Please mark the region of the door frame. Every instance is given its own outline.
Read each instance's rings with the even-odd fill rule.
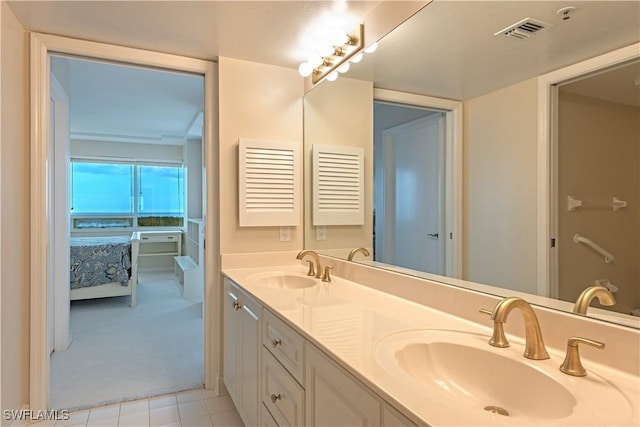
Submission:
[[[537,158],[538,166],[537,189],[537,291],[540,296],[557,296],[558,288],[558,251],[551,247],[552,239],[556,239],[558,222],[557,215],[558,209],[557,192],[558,173],[557,156],[557,113],[558,87],[562,84],[619,65],[636,60],[640,58],[640,43],[636,43],[540,76],[538,78],[538,153]]]
[[[382,130],[383,161],[382,170],[382,182],[384,183],[381,205],[386,207],[383,218],[384,238],[384,249],[382,255],[382,261],[387,262],[388,251],[395,254],[395,239],[391,237],[395,234],[396,221],[394,208],[396,199],[395,182],[395,169],[391,169],[395,161],[395,151],[393,147],[395,140],[393,135],[404,131],[423,128],[434,125],[438,126],[438,139],[437,143],[438,157],[438,221],[438,232],[442,237],[438,239],[439,263],[439,275],[443,274],[446,270],[446,261],[445,214],[444,204],[445,198],[443,171],[446,172],[444,149],[444,116],[438,111],[433,111],[433,114]],[[393,264],[397,263],[394,256]]]
[[[31,130],[30,249],[30,402],[30,410],[46,410],[49,406],[50,359],[48,349],[48,293],[50,236],[49,211],[52,202],[48,195],[52,184],[49,180],[48,166],[50,149],[49,134],[50,54],[70,55],[201,75],[204,77],[205,106],[203,139],[205,186],[207,190],[205,199],[205,238],[208,243],[205,259],[204,326],[204,377],[205,387],[220,392],[221,378],[220,289],[219,200],[217,124],[217,68],[214,62],[180,56],[38,33],[30,33]]]
[[[445,184],[444,226],[446,238],[444,240],[446,265],[445,266],[445,276],[462,279],[463,253],[463,232],[462,228],[463,210],[462,185],[463,181],[463,103],[459,101],[414,94],[378,88],[374,88],[374,101],[389,102],[409,106],[423,107],[445,112],[444,138]]]

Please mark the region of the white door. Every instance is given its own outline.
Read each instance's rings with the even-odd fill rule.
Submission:
[[[384,161],[384,244],[381,261],[403,267],[436,274],[445,274],[444,244],[443,188],[444,182],[444,149],[443,114],[437,113],[383,131]]]
[[[54,346],[55,310],[55,305],[54,301],[55,291],[55,268],[49,268],[48,297],[48,315],[49,319],[48,328],[48,349],[50,355],[54,350]],[[50,108],[51,116],[49,134],[50,141],[55,141],[55,101],[52,97],[50,100]],[[55,174],[55,162],[50,162],[50,182],[54,182]],[[55,251],[49,251],[49,265],[54,267],[55,257]],[[50,236],[49,237],[51,242],[55,241],[55,233],[52,227],[49,232]],[[53,158],[53,151],[50,155],[50,158]],[[54,143],[50,146],[53,147]]]
[[[48,328],[49,346],[49,352],[66,350],[71,342],[71,337],[69,329],[70,303],[69,240],[70,236],[69,199],[69,152],[70,148],[69,137],[69,105],[68,96],[56,78],[51,74],[50,107],[51,117],[50,124],[49,182],[53,184],[48,189],[51,206],[51,222],[54,226],[49,228],[50,238],[48,298],[49,320]]]

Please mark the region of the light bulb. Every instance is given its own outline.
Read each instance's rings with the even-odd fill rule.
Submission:
[[[313,71],[313,67],[307,62],[303,62],[298,68],[299,74],[303,77],[307,77],[311,75]]]
[[[338,72],[334,71],[327,76],[327,80],[330,81],[335,81],[338,77]]]
[[[313,54],[310,54],[307,61],[309,65],[313,68],[317,67],[323,64],[323,60],[321,56],[320,55],[316,53],[311,53]]]
[[[321,57],[327,57],[332,55],[335,53],[335,49],[333,45],[329,42],[327,41],[323,41],[325,42],[321,42],[318,46],[318,53],[319,53]]]
[[[340,73],[344,73],[348,72],[350,68],[350,63],[348,62],[343,63],[345,64],[340,65],[337,69],[338,72]]]
[[[363,56],[363,54],[364,53],[360,52],[359,53],[352,57],[351,60],[352,63],[358,63],[362,60]]]
[[[349,40],[349,36],[343,31],[339,29],[335,29],[337,30],[332,31],[330,38],[331,42],[334,46],[341,46],[347,44]]]
[[[372,53],[376,51],[379,43],[375,42],[373,44],[368,47],[364,50],[367,53]]]

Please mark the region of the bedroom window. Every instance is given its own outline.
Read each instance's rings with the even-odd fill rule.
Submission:
[[[76,160],[71,162],[71,214],[72,230],[120,229],[130,229],[140,227],[182,227],[184,218],[184,190],[183,167],[179,165],[164,165]]]
[[[141,227],[148,226],[182,226],[184,213],[184,192],[183,167],[167,166],[141,165],[137,167],[138,187],[138,196],[137,200],[138,206],[137,224]]]

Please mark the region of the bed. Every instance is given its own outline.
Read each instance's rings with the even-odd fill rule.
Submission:
[[[133,256],[137,251],[137,242],[126,236],[119,236],[115,237],[78,237],[70,239],[70,300],[76,300],[131,295],[131,307],[136,306],[137,264],[137,257]]]

